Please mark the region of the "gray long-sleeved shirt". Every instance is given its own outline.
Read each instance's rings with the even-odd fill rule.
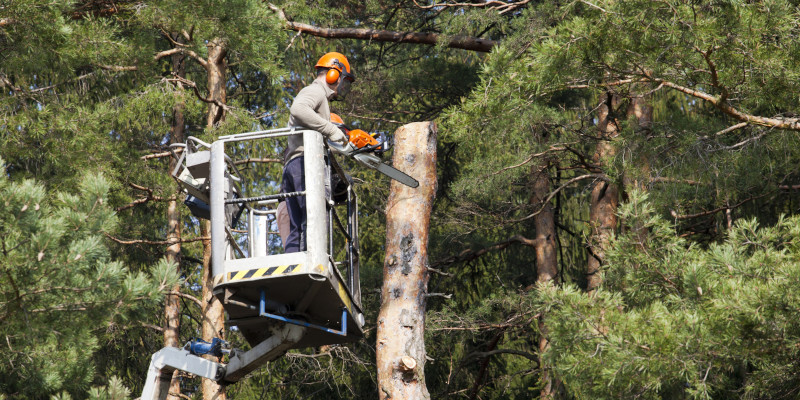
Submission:
[[[317,80],[302,89],[295,98],[290,109],[289,127],[303,127],[320,132],[324,137],[333,141],[346,142],[346,137],[337,126],[330,122],[330,109],[328,100],[335,93],[326,85]],[[303,140],[301,135],[294,135],[289,137],[287,150],[284,159],[285,163],[303,154]]]

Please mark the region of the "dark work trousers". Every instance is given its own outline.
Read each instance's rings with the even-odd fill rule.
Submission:
[[[285,200],[287,205],[290,223],[290,231],[286,241],[285,249],[285,253],[297,252],[306,250],[306,198],[304,194],[303,196],[290,197]],[[282,193],[298,192],[305,191],[304,172],[304,157],[300,156],[289,161],[284,167],[281,188]]]

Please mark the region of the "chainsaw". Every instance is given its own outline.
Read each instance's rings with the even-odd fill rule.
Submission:
[[[349,142],[344,146],[328,141],[329,147],[338,153],[352,158],[361,164],[369,168],[374,169],[383,174],[407,186],[414,188],[419,186],[418,181],[401,171],[389,165],[382,162],[381,155],[389,149],[389,142],[384,134],[380,133],[375,134],[371,134],[359,129],[354,129],[346,133],[349,135]]]

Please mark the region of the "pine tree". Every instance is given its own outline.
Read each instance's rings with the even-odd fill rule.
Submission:
[[[0,190],[3,200],[0,204],[0,234],[2,277],[1,330],[7,346],[0,369],[0,390],[12,399],[39,398],[63,392],[82,398],[98,376],[93,356],[100,346],[103,332],[136,323],[146,305],[158,302],[163,292],[179,280],[168,262],[161,262],[153,266],[151,275],[133,271],[112,258],[104,235],[113,233],[117,227],[117,218],[108,204],[108,181],[101,175],[84,177],[75,194],[49,192],[31,179],[13,183],[3,172],[0,176]]]

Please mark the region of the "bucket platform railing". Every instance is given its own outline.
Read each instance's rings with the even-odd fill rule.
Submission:
[[[163,350],[154,356],[148,380],[164,378],[159,368],[174,369],[201,368],[205,377],[228,383],[236,382],[247,374],[291,349],[352,342],[362,338],[365,321],[361,306],[359,275],[358,218],[357,196],[352,187],[352,182],[327,149],[319,132],[298,128],[286,128],[224,136],[210,144],[191,136],[185,144],[172,146],[184,148],[172,174],[187,192],[187,203],[194,216],[211,220],[211,272],[214,279],[213,295],[222,303],[227,315],[226,324],[239,331],[252,348],[245,352],[232,350],[227,363],[214,363],[179,349]],[[304,148],[305,188],[303,192],[263,194],[247,197],[242,189],[246,179],[225,152],[227,147],[251,141],[270,141],[277,146],[280,140],[293,135],[302,135]],[[307,249],[299,252],[270,254],[270,248],[275,248],[274,231],[268,228],[277,221],[276,202],[296,196],[305,196]],[[332,174],[345,183],[346,196],[337,203],[330,183]],[[146,399],[161,398],[164,385],[150,382]],[[274,183],[280,182],[280,176],[267,177]],[[246,220],[247,229],[237,229]]]

